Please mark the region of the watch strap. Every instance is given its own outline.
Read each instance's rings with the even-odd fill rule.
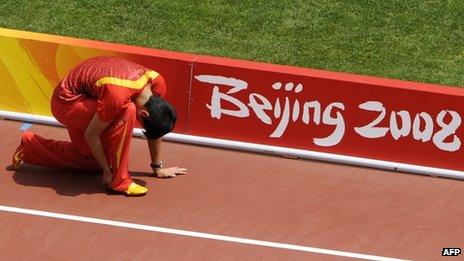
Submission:
[[[161,161],[158,162],[160,163],[153,163],[153,161],[150,165],[151,168],[153,169],[162,168],[162,166],[163,166]]]

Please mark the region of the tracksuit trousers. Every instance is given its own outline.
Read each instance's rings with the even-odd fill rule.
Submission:
[[[87,143],[85,136],[85,130],[97,111],[97,100],[83,95],[71,101],[65,101],[58,98],[54,95],[51,104],[52,113],[58,121],[66,126],[71,140],[71,142],[46,139],[29,131],[23,132],[21,142],[23,149],[23,161],[27,163],[53,168],[70,169],[93,171],[101,171],[101,167],[94,157]],[[136,111],[135,104],[132,103],[118,115],[102,133],[100,137],[107,159],[112,169],[112,180],[110,185],[113,190],[122,192],[126,191],[132,181],[128,172],[129,155],[133,129],[135,125],[136,115]]]

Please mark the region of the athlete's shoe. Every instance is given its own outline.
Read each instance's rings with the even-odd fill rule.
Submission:
[[[19,170],[23,161],[23,149],[21,144],[20,144],[15,151],[12,158],[12,169],[16,171],[17,170]]]
[[[148,191],[149,190],[145,187],[138,184],[134,182],[132,182],[129,186],[125,193],[130,196],[140,196],[145,195]]]

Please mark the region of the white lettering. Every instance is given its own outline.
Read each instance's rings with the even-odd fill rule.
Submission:
[[[285,90],[288,91],[292,91],[294,87],[294,84],[291,82],[287,83],[285,86]]]
[[[242,80],[238,79],[225,77],[221,76],[207,75],[199,75],[194,78],[202,82],[211,84],[216,85],[222,85],[234,87],[227,92],[229,94],[238,92],[242,90],[247,89],[248,85],[248,83]]]
[[[281,138],[289,126],[289,121],[297,123],[301,116],[301,122],[308,126],[311,122],[318,126],[322,123],[327,126],[334,126],[334,130],[329,136],[322,138],[313,138],[313,143],[318,146],[325,147],[335,146],[341,142],[344,136],[346,127],[343,115],[346,106],[340,102],[331,103],[324,110],[319,101],[301,101],[282,94],[288,93],[297,94],[303,91],[303,85],[290,82],[285,83],[279,82],[272,83],[272,89],[279,92],[279,96],[273,101],[258,93],[249,93],[248,98],[248,104],[242,102],[238,97],[233,95],[248,88],[248,83],[242,80],[229,77],[210,75],[200,75],[194,77],[199,81],[213,85],[212,90],[211,102],[205,106],[210,110],[211,118],[220,119],[224,115],[240,118],[246,118],[250,116],[250,108],[263,124],[276,126],[269,138]],[[453,152],[459,150],[462,144],[456,133],[461,124],[461,117],[456,111],[448,110],[442,110],[436,117],[435,122],[441,129],[434,133],[434,120],[428,113],[423,112],[413,115],[415,120],[411,121],[412,116],[407,110],[393,111],[390,114],[389,126],[385,127],[379,126],[385,118],[387,111],[383,104],[378,101],[368,101],[357,106],[364,111],[377,112],[377,116],[368,124],[361,127],[354,127],[355,132],[363,137],[372,139],[385,137],[389,131],[394,140],[412,136],[412,139],[425,143],[431,141],[440,150]]]
[[[410,114],[406,111],[402,110],[402,111],[395,113],[395,111],[392,112],[390,118],[390,130],[392,137],[397,141],[400,137],[404,137],[408,136],[411,130],[411,119]],[[397,114],[401,118],[402,126],[401,128],[398,128]]]
[[[282,83],[281,82],[277,82],[273,84],[272,87],[272,88],[276,90],[280,90],[282,87]]]
[[[362,127],[356,127],[354,128],[357,133],[362,136],[368,138],[375,138],[384,137],[388,131],[389,129],[390,128],[380,127],[376,127],[385,117],[386,113],[386,109],[384,107],[382,103],[375,101],[369,101],[359,105],[359,108],[369,111],[371,111],[380,112],[379,116],[370,123],[369,124]]]
[[[234,97],[227,95],[228,94],[236,93],[242,90],[247,89],[248,83],[242,80],[220,76],[208,75],[200,75],[194,77],[199,81],[215,85],[213,89],[213,92],[211,100],[211,105],[207,104],[206,106],[211,112],[211,117],[214,118],[220,119],[222,114],[243,118],[249,116],[249,111],[245,104],[240,101]],[[239,110],[229,110],[221,108],[221,99],[229,102],[236,106]],[[231,87],[227,92],[227,94],[221,93],[219,90],[219,86],[215,86],[218,85],[230,86]]]
[[[278,98],[277,97],[276,102],[274,108],[274,116],[276,119],[280,118],[281,114],[281,112],[280,99]]]
[[[271,118],[263,111],[266,110],[272,110],[272,105],[267,98],[259,94],[253,93],[249,95],[249,99],[250,101],[248,105],[252,108],[258,118],[264,123],[269,125],[273,124]],[[256,98],[257,98],[262,102],[260,103],[257,102]]]
[[[457,112],[453,111],[448,111],[442,110],[438,115],[436,120],[438,124],[442,129],[436,133],[433,137],[433,143],[439,148],[446,151],[456,151],[460,148],[461,142],[459,138],[455,135],[456,129],[460,126],[461,122],[461,117]],[[444,118],[448,112],[452,116],[451,122],[447,124],[444,122]],[[450,137],[452,134],[452,142],[445,142],[446,138]]]
[[[300,111],[300,104],[298,100],[296,100],[294,104],[293,109],[292,118],[293,122],[296,122],[298,120]]]
[[[290,98],[286,97],[285,102],[283,114],[281,120],[278,125],[276,129],[274,131],[270,136],[270,137],[275,138],[279,138],[282,136],[286,129],[289,121],[290,115],[290,110],[289,99]]]
[[[346,107],[341,103],[332,103],[325,109],[323,114],[322,121],[325,124],[333,126],[336,126],[334,132],[329,136],[325,138],[314,138],[313,140],[316,145],[324,147],[328,147],[337,145],[342,139],[344,135],[345,131],[345,124],[344,119],[342,115],[338,110],[336,113],[336,119],[331,116],[332,109],[335,107],[343,111]]]
[[[428,142],[432,138],[433,132],[433,125],[434,127],[433,121],[431,117],[428,113],[422,112],[421,113],[416,115],[413,124],[413,138],[416,140],[420,140],[423,142]],[[420,126],[421,118],[423,119],[425,123],[423,132],[420,130]]]
[[[313,122],[317,124],[318,125],[320,124],[321,110],[321,106],[319,102],[317,101],[314,101],[310,102],[305,102],[303,108],[303,117],[302,119],[304,123],[308,125],[310,120],[310,113],[309,115],[310,108],[313,108],[314,111],[313,116]]]
[[[211,100],[211,105],[207,104],[206,106],[211,112],[211,117],[214,118],[220,119],[222,114],[224,114],[241,118],[248,117],[249,115],[249,109],[240,101],[234,97],[228,95],[220,92],[218,86],[213,87],[213,92]],[[222,99],[229,102],[236,106],[239,110],[233,110],[223,109],[221,105]]]

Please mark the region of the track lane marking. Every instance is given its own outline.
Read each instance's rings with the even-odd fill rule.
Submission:
[[[23,123],[19,129],[19,130],[23,132],[27,130],[31,127],[32,127],[32,123],[24,122],[26,123]]]
[[[299,251],[322,254],[335,256],[346,257],[369,260],[390,261],[395,261],[406,260],[395,258],[349,252],[321,248],[289,244],[267,241],[235,237],[191,231],[168,228],[146,225],[126,222],[95,218],[44,211],[0,205],[0,211],[45,217],[59,219],[76,221],[80,222],[97,224],[141,230],[169,234],[214,240],[237,243],[251,245]]]

